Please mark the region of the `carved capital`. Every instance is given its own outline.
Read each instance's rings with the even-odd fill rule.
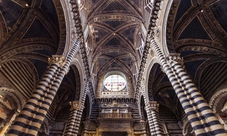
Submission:
[[[61,67],[65,64],[65,60],[66,61],[64,56],[58,55],[53,55],[52,58],[48,58],[48,61],[49,65],[54,64],[59,65],[57,66]]]
[[[169,58],[168,56],[168,61],[171,63],[177,63],[178,62],[180,64],[182,65],[180,66],[184,66],[184,63],[183,58],[181,58],[179,53],[170,53]]]
[[[82,106],[81,102],[77,101],[72,101],[71,103],[70,101],[71,109],[69,110],[79,110],[83,107]]]
[[[158,113],[159,105],[156,101],[150,101],[149,104],[151,109],[157,111]]]

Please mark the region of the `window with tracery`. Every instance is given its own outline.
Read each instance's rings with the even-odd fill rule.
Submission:
[[[126,84],[126,81],[122,76],[118,75],[109,75],[104,81],[104,87],[109,91],[114,91],[112,92],[117,91],[121,91],[125,88]]]

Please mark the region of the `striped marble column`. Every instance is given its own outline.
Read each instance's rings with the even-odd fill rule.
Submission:
[[[81,99],[81,102],[76,101],[72,102],[70,102],[71,105],[70,116],[66,125],[66,128],[63,135],[66,136],[77,136],[78,134],[79,129],[82,115],[84,107],[85,101],[89,86],[89,82],[88,81],[85,88],[85,92],[84,90],[83,95]]]
[[[149,101],[151,102],[147,103],[146,102],[145,109],[147,113],[148,121],[151,135],[154,136],[163,136],[164,134],[163,128],[161,122],[159,118],[158,110],[159,104],[155,101]]]
[[[162,67],[174,89],[189,120],[194,131],[197,136],[208,136],[212,135],[219,136],[227,136],[227,134],[215,115],[209,107],[207,103],[202,96],[182,66],[176,61],[172,60],[172,57],[166,58],[159,47],[158,46],[154,39],[152,37],[151,42],[151,43],[155,50],[159,58]]]
[[[81,106],[82,106],[80,102],[78,101],[72,101],[74,102],[70,102],[71,107],[70,112],[70,116],[66,126],[66,128],[64,132],[64,136],[76,136],[78,133],[80,123],[80,119],[79,117],[81,116],[78,117],[79,114],[81,114],[81,108],[82,110]]]
[[[14,136],[18,135],[23,136],[33,136],[37,135],[38,131],[40,128],[50,106],[62,81],[66,73],[75,54],[79,47],[80,43],[79,41],[76,41],[73,45],[65,60],[63,57],[55,56],[53,56],[53,59],[50,59],[50,65],[46,71],[36,89],[18,116],[8,132],[7,136]]]
[[[4,135],[7,131],[7,130],[11,125],[13,121],[14,121],[16,117],[20,112],[20,110],[16,110],[12,117],[11,118],[5,125],[1,130],[0,132],[0,136],[4,136]]]

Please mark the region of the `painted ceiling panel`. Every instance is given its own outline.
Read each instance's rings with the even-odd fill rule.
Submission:
[[[181,53],[181,57],[184,57],[188,55],[197,54],[198,54],[203,52],[195,51],[184,51],[182,52]]]
[[[195,60],[197,61],[186,62],[184,63],[185,67],[192,77],[193,79],[195,76],[195,72],[196,74],[197,68],[205,61],[203,60]]]
[[[167,76],[163,76],[165,77],[162,79],[160,83],[169,82],[169,80]]]
[[[179,6],[175,21],[176,24],[177,22],[182,16],[191,6],[191,0],[181,0],[181,2]]]
[[[165,92],[168,94],[172,101],[174,101],[174,99],[176,96],[176,94],[174,90],[169,90]]]
[[[157,94],[155,98],[157,98],[154,100],[161,102],[159,101],[164,102],[163,98],[158,94],[158,96]],[[151,98],[152,96],[150,93],[149,96],[151,101],[153,99]]]
[[[92,0],[92,6],[93,6],[100,0]]]
[[[181,39],[189,38],[200,39],[210,39],[209,35],[207,33],[204,29],[197,17],[193,19],[190,23],[185,29],[182,33],[180,37],[178,38]]]
[[[25,35],[24,38],[40,37],[51,38],[52,40],[52,37],[47,29],[39,20],[40,19],[35,19],[33,23],[30,28]]]
[[[67,120],[70,114],[70,110],[71,108],[69,104],[68,106],[64,108],[59,112],[55,118],[57,119],[55,120],[62,120],[66,119]],[[59,128],[59,124],[57,127]]]
[[[49,17],[53,22],[55,24],[56,28],[59,28],[58,20],[56,12],[55,7],[52,0],[43,0],[42,3],[41,7],[42,9]]]
[[[105,11],[119,10],[127,10],[124,6],[117,1],[114,1],[108,5],[104,10]]]
[[[102,38],[103,38],[109,33],[105,30],[100,28],[96,28],[96,29],[98,33],[97,32],[96,42],[100,42],[98,41],[102,40]]]
[[[107,53],[106,55],[114,57],[117,56],[123,55],[125,53],[117,52],[110,52],[112,53]]]
[[[139,8],[140,4],[140,0],[133,0],[133,1]]]
[[[108,47],[119,47],[119,46],[121,43],[119,39],[115,37],[111,39],[106,43],[107,48]]]
[[[32,0],[24,0],[29,4],[31,4]]]
[[[135,27],[131,27],[133,28],[130,28],[126,30],[122,33],[133,45],[134,43],[134,37]]]
[[[158,75],[161,71],[160,65],[158,65],[156,69],[155,76],[156,78]]]
[[[227,1],[225,0],[220,0],[219,2],[215,3],[214,4],[210,6],[210,8],[212,11],[215,17],[221,25],[225,30],[227,33],[227,22],[226,24],[227,20]]]
[[[47,56],[51,57],[52,54],[54,54],[52,51],[48,50],[36,50],[33,52],[35,52],[46,55]]]
[[[115,29],[120,26],[125,22],[123,21],[116,20],[112,20],[110,21],[106,21],[105,23],[112,27],[114,29]]]
[[[0,3],[0,10],[2,13],[8,26],[8,29],[11,29],[16,22],[17,20],[20,16],[22,14],[23,8],[21,7],[17,4],[10,0],[1,0]]]
[[[104,64],[108,62],[109,59],[103,58],[98,58],[99,69],[100,68],[104,65]]]
[[[41,61],[33,59],[29,59],[33,64],[38,71],[39,77],[41,77],[45,71],[48,65],[46,62]]]
[[[111,64],[111,68],[117,68],[121,67],[118,63],[114,62]]]
[[[129,66],[130,68],[132,66],[133,62],[132,63],[132,58],[130,57],[125,57],[121,59],[124,63],[125,64]]]

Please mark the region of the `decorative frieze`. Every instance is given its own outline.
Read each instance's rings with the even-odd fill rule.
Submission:
[[[99,118],[132,118],[132,117],[131,113],[99,113]]]
[[[117,101],[117,103],[122,104],[130,103],[134,103],[136,100],[133,98],[97,98],[96,101],[97,103],[104,104],[111,104],[114,102],[112,101]]]
[[[94,22],[102,22],[108,20],[106,21],[112,20],[127,21],[136,21],[140,22],[138,19],[132,16],[118,15],[102,15],[94,18]]]

